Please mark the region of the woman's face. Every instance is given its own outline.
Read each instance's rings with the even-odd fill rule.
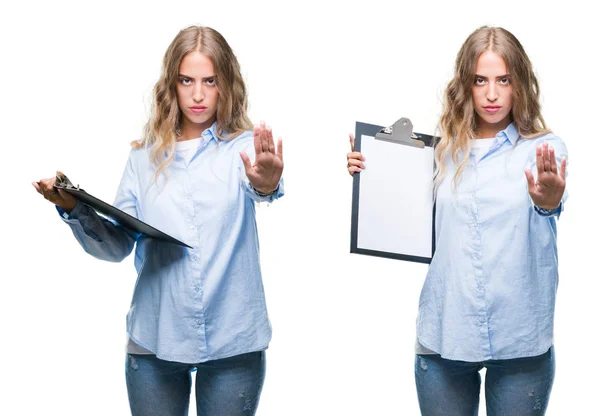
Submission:
[[[479,130],[493,130],[497,132],[502,130],[510,124],[511,120],[512,98],[512,87],[510,81],[510,76],[505,62],[503,58],[494,52],[490,51],[486,51],[479,56],[475,71],[475,79],[472,88],[472,95],[476,116],[477,125]]]
[[[184,136],[187,136],[186,130],[197,137],[201,134],[201,132],[212,125],[216,119],[219,94],[216,84],[216,76],[213,64],[211,59],[202,53],[195,51],[185,55],[179,67],[179,73],[177,85],[177,97],[179,107],[183,116],[182,121],[182,125],[184,132]]]

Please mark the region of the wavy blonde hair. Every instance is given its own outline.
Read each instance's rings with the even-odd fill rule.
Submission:
[[[156,167],[155,181],[173,160],[177,138],[182,132],[182,116],[177,99],[177,86],[180,65],[183,59],[188,53],[197,51],[210,58],[214,66],[216,83],[219,95],[217,113],[217,127],[216,132],[218,139],[227,140],[235,138],[243,132],[252,129],[252,124],[247,115],[248,100],[245,86],[237,59],[228,43],[220,33],[209,27],[191,26],[180,31],[168,48],[164,56],[161,75],[153,90],[151,115],[145,127],[142,139],[131,143],[133,148],[151,147],[150,157]]]
[[[455,188],[468,162],[468,156],[471,149],[470,140],[475,138],[477,127],[472,95],[472,89],[475,78],[475,70],[479,56],[486,51],[493,51],[503,58],[509,72],[513,98],[511,119],[522,138],[530,139],[550,132],[541,114],[541,107],[539,101],[539,86],[530,61],[520,42],[513,34],[503,28],[483,26],[472,33],[463,44],[456,58],[454,77],[449,83],[445,91],[443,109],[438,128],[441,138],[435,149],[436,170],[434,183],[436,190],[448,171],[445,161],[449,154],[457,167],[453,180],[453,188]]]

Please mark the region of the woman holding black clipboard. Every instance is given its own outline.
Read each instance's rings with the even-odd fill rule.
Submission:
[[[125,376],[132,415],[183,415],[188,413],[192,370],[196,370],[197,415],[255,415],[265,375],[265,351],[271,338],[271,328],[267,314],[260,269],[258,239],[255,216],[255,202],[275,200],[283,195],[283,164],[281,139],[275,146],[271,130],[262,123],[253,129],[247,114],[246,90],[235,55],[224,38],[212,28],[194,26],[183,30],[176,36],[164,56],[162,74],[154,89],[153,111],[142,140],[134,142],[114,203],[115,207],[180,239],[193,248],[161,242],[131,231],[114,222],[102,218],[93,210],[54,185],[56,177],[32,183],[37,191],[54,204],[84,249],[93,256],[107,261],[122,261],[136,245],[135,265],[138,277],[127,321],[128,344]]]
[[[501,28],[481,27],[468,37],[457,56],[454,76],[446,89],[444,107],[440,123],[441,138],[435,149],[436,247],[421,294],[417,324],[415,376],[421,413],[426,416],[448,416],[477,415],[479,406],[480,370],[486,368],[485,392],[488,415],[541,415],[546,411],[554,378],[553,322],[558,275],[556,236],[556,220],[562,212],[567,196],[565,191],[567,150],[564,142],[547,128],[540,111],[538,83],[528,57],[519,41],[509,32]],[[354,138],[350,135],[352,152],[347,155],[349,173],[353,175],[365,168],[364,157],[354,150]]]

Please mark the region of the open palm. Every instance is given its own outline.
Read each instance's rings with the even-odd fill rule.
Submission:
[[[545,142],[536,148],[536,157],[537,181],[535,181],[533,173],[528,169],[524,170],[527,179],[529,195],[536,206],[543,209],[550,210],[557,208],[561,201],[566,185],[566,157],[561,162],[560,171],[558,168],[555,155],[555,150]]]
[[[275,147],[271,129],[266,127],[264,122],[261,122],[260,126],[255,126],[254,131],[254,139],[255,157],[254,164],[252,164],[249,157],[245,152],[241,152],[240,155],[243,161],[246,174],[252,186],[258,191],[262,193],[271,193],[277,188],[283,171],[283,159],[282,140],[278,139],[277,147]]]

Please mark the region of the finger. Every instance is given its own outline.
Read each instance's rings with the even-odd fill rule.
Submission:
[[[542,151],[543,151],[544,171],[546,172],[550,172],[551,170],[549,154],[548,143],[544,142]]]
[[[538,145],[536,148],[536,164],[538,175],[538,179],[544,171],[544,166],[542,152],[542,145]]]
[[[524,171],[527,181],[528,187],[528,191],[531,195],[534,192],[535,188],[534,178],[533,174],[530,169],[525,169]]]
[[[362,162],[362,161],[355,159],[349,159],[348,162],[348,166],[356,166],[362,168],[360,169],[364,169],[364,165]]]
[[[560,172],[560,176],[566,183],[566,157],[563,157],[562,161],[561,162]]]
[[[261,143],[262,151],[264,152],[268,152],[269,150],[268,140],[265,122],[261,120],[260,131]]]
[[[269,126],[266,131],[267,132],[268,150],[271,153],[275,154],[275,147],[272,132],[272,130]]]
[[[41,187],[40,189],[40,184],[37,182],[32,182],[32,184],[36,190],[39,194],[42,194]]]
[[[42,188],[43,193],[46,199],[53,201],[58,197],[58,195],[57,191],[53,188],[48,189]]]
[[[58,194],[62,199],[67,201],[75,199],[74,197],[67,192],[60,188],[58,188],[56,189]]]
[[[255,154],[257,155],[261,153],[262,153],[262,147],[260,135],[260,130],[259,126],[254,126],[253,132],[254,136],[254,142]]]
[[[280,160],[283,161],[283,152],[282,137],[278,138],[277,149],[277,155]]]
[[[240,156],[243,162],[246,174],[251,171],[252,167],[250,159],[248,156],[245,152],[240,152]]]
[[[354,148],[355,138],[353,134],[351,132],[349,135],[350,140],[351,150],[353,152],[354,152]]]
[[[56,177],[53,177],[51,178],[39,180],[41,181],[39,183],[42,189],[42,190],[51,191],[54,189],[54,185],[56,181]]]
[[[359,152],[352,152],[347,154],[347,159],[355,159],[365,161],[365,157]]]
[[[550,171],[556,174],[557,172],[557,166],[555,153],[555,149],[551,146],[549,146],[549,157],[550,167]]]
[[[348,168],[348,171],[351,176],[353,176],[354,173],[358,173],[362,171],[363,170],[356,166],[352,166]]]
[[[53,183],[48,180],[46,181],[40,181],[41,189],[42,193],[46,199],[55,194]]]

